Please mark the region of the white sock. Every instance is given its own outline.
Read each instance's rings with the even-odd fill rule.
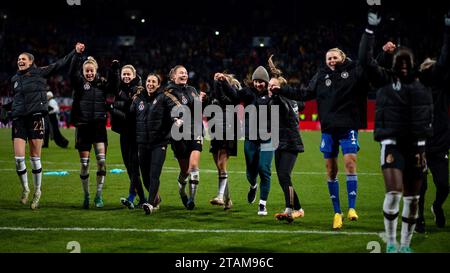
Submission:
[[[34,186],[34,191],[37,192],[41,192],[42,173],[42,169],[40,157],[31,157],[30,162],[31,162],[32,170],[32,174]]]
[[[224,200],[229,199],[230,199],[230,195],[228,183],[227,183],[225,187],[224,196]]]
[[[106,174],[106,167],[105,158],[105,154],[99,154],[96,156],[97,162],[97,175],[96,179],[97,185],[97,189],[96,196],[101,196],[104,183]]]
[[[199,180],[199,170],[197,169],[195,169],[190,172],[190,179],[189,184],[190,182],[190,187],[189,196],[191,200],[194,200],[198,186]]]
[[[89,195],[89,158],[80,158],[81,168],[80,173],[80,177],[82,184],[83,190],[85,194],[85,195]]]
[[[28,181],[27,174],[26,166],[25,161],[25,157],[15,157],[16,166],[16,170],[20,180],[23,190],[24,191],[29,191]]]
[[[401,239],[400,243],[401,247],[405,246],[408,247],[410,246],[411,240],[415,227],[418,216],[418,203],[420,196],[419,195],[415,196],[404,196],[403,199],[402,225],[401,230]]]
[[[284,213],[289,214],[291,214],[292,213],[292,209],[287,207],[286,206]]]
[[[265,200],[261,200],[260,199],[259,204],[263,204],[262,205],[266,206],[266,202],[268,201]]]
[[[397,244],[396,237],[396,233],[398,220],[399,204],[403,193],[397,192],[392,191],[385,194],[385,197],[383,205],[384,218],[384,222],[387,239],[389,244]]]
[[[228,177],[226,172],[222,172],[221,174],[220,172],[218,179],[219,183],[219,187],[217,197],[223,199],[225,191],[227,184],[227,179]]]
[[[179,173],[178,179],[178,183],[179,193],[185,195],[186,195],[185,191],[186,183],[187,176],[185,176],[181,173]]]

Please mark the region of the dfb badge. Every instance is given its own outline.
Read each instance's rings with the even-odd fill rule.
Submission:
[[[140,102],[138,107],[139,111],[143,111],[144,109],[144,104],[142,100],[141,102]]]
[[[17,80],[14,84],[14,88],[15,90],[18,86],[18,84]]]
[[[84,90],[87,90],[85,91],[90,90],[91,86],[87,81],[84,85]]]
[[[346,71],[345,71],[341,73],[341,77],[344,79],[347,79],[349,77],[349,73]]]
[[[332,82],[330,79],[326,79],[325,84],[328,88],[331,84]]]
[[[187,98],[183,95],[182,98],[182,102],[183,104],[187,104],[188,102]]]

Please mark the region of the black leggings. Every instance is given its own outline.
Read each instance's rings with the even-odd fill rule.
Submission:
[[[135,137],[125,134],[120,134],[120,144],[123,162],[124,162],[130,181],[129,194],[134,195],[137,193],[140,202],[144,202],[145,200],[144,190],[143,189],[139,171],[138,146],[136,142]]]
[[[298,153],[296,152],[281,150],[275,150],[275,162],[276,170],[279,182],[282,189],[284,193],[285,199],[286,208],[292,208],[298,211],[301,207],[301,205],[296,192],[293,187],[291,179],[291,174],[295,164],[297,157]]]
[[[427,165],[431,172],[432,173],[433,181],[436,187],[436,195],[434,203],[435,203],[436,207],[441,207],[447,198],[449,191],[449,169],[448,152],[436,153],[430,153],[426,152],[427,161]],[[422,185],[419,202],[419,216],[423,218],[424,205],[425,199],[425,195],[427,188],[427,176],[428,172],[425,172],[423,176]]]
[[[139,163],[145,188],[149,191],[148,203],[154,206],[158,205],[158,201],[159,197],[158,194],[160,183],[160,177],[163,165],[165,160],[166,154],[167,146],[155,146],[151,147],[147,145],[139,144],[138,148],[139,150]]]

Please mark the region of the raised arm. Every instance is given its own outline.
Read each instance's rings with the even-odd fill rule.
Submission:
[[[108,73],[105,91],[109,94],[117,95],[119,91],[120,79],[120,64],[118,60],[113,60],[109,71]]]
[[[73,50],[67,55],[61,59],[60,59],[54,63],[44,67],[39,67],[41,76],[46,78],[60,71],[66,67],[70,64],[73,56],[77,53],[82,53],[84,50],[84,44],[80,43],[77,43],[74,50]]]
[[[271,89],[271,91],[275,94],[281,95],[282,96],[291,100],[300,101],[307,101],[312,100],[316,98],[316,92],[319,76],[319,72],[317,72],[310,81],[307,87],[305,88],[295,88],[288,85],[284,85],[283,87],[279,87],[277,86]]]
[[[440,55],[437,61],[436,66],[437,69],[441,69],[445,73],[450,71],[450,38],[450,10],[446,13],[445,20],[445,27],[443,40],[443,44],[441,50]]]
[[[72,87],[73,86],[74,87],[80,84],[82,81],[81,69],[82,65],[82,57],[81,53],[77,53],[72,56],[69,68],[69,75]]]
[[[378,65],[373,56],[375,40],[375,36],[374,34],[379,23],[380,23],[381,19],[377,14],[373,12],[368,12],[368,25],[365,31],[362,36],[359,47],[358,56],[359,54],[359,62],[372,84],[376,87],[380,87],[386,84],[390,81],[390,77],[388,71],[384,68]]]

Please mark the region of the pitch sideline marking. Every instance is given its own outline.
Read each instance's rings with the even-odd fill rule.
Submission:
[[[326,175],[326,173],[324,172],[299,172],[293,171],[292,174],[299,175]],[[179,173],[179,168],[164,167],[162,172],[171,173]],[[367,173],[361,172],[357,174],[360,176],[380,176],[383,174],[381,173]],[[201,169],[200,172],[209,173],[217,173],[217,170],[209,169]],[[0,172],[5,172],[16,171],[16,169],[10,168],[0,168]],[[244,171],[230,171],[229,169],[228,173],[242,174],[246,174],[246,172]],[[49,168],[45,168],[45,171],[59,171],[63,170],[63,168],[53,169]],[[81,170],[77,169],[64,169],[64,171],[74,172],[78,172]],[[272,172],[273,175],[277,172]],[[119,165],[122,166],[124,165]],[[95,170],[90,170],[93,171]]]
[[[359,232],[337,231],[302,230],[261,230],[225,229],[193,229],[195,230],[187,229],[148,229],[126,228],[111,228],[105,227],[101,228],[87,227],[88,228],[80,227],[51,227],[53,228],[45,227],[36,227],[32,228],[26,227],[0,227],[0,230],[13,231],[33,232],[38,231],[69,231],[92,232],[134,232],[157,233],[248,233],[271,234],[315,234],[338,235],[360,236],[362,235],[381,236],[381,233],[373,232]]]

